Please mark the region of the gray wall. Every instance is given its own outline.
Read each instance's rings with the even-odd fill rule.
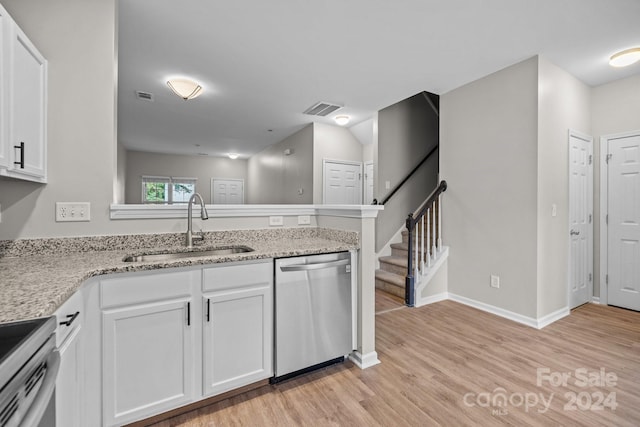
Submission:
[[[48,184],[44,185],[11,180],[0,180],[0,204],[2,208],[2,221],[0,225],[0,239],[13,239],[21,237],[39,237],[57,235],[90,235],[106,231],[101,225],[108,224],[109,207],[116,189],[115,182],[116,147],[115,140],[115,4],[113,0],[92,1],[78,0],[53,1],[45,0],[2,0],[3,5],[37,47],[48,60]],[[55,201],[90,201],[92,222],[72,223],[55,223]]]
[[[430,150],[438,144],[439,134],[439,119],[422,94],[418,94],[384,109],[378,112],[377,141],[377,177],[374,186],[375,197],[380,202],[419,162]],[[408,214],[414,212],[434,189],[437,185],[438,173],[438,152],[420,169],[385,206],[384,210],[378,216],[376,224],[376,250],[380,250],[403,225]],[[390,190],[385,189],[386,180],[390,182]]]
[[[258,204],[313,204],[313,125],[310,124],[277,144],[271,146],[250,158],[248,162],[248,172],[247,203]],[[291,150],[289,156],[284,153],[287,149]],[[302,195],[299,194],[298,189],[302,189]]]
[[[211,204],[211,178],[243,179],[247,183],[247,160],[204,156],[195,156],[153,153],[128,150],[126,158],[126,195],[125,199],[127,204],[137,204],[142,203],[142,194],[141,190],[142,176],[155,176],[188,177],[197,178],[196,191],[200,193],[207,204]]]
[[[567,298],[569,282],[568,272],[570,239],[569,234],[569,183],[568,128],[589,135],[591,131],[591,88],[544,58],[540,56],[538,63],[538,131],[537,250],[537,314],[539,318],[569,305]],[[554,218],[551,214],[553,204],[557,205],[557,214]]]
[[[569,251],[568,216],[568,130],[573,129],[587,134],[591,131],[590,88],[569,74],[543,58],[534,57],[450,92],[442,96],[441,175],[450,184],[443,200],[443,229],[445,242],[451,249],[449,263],[449,292],[533,318],[539,318],[567,307]],[[488,281],[492,273],[501,276],[500,289],[491,288]],[[557,205],[557,215],[553,218],[551,211],[553,204]]]
[[[441,119],[440,174],[450,184],[443,198],[443,234],[446,246],[450,246],[449,269],[449,292],[531,317],[536,317],[537,278],[537,129],[538,63],[535,57],[454,90],[441,96]],[[491,273],[501,276],[501,289],[488,287]]]
[[[592,134],[594,138],[594,247],[594,295],[600,297],[600,188],[600,137],[608,135],[632,131],[640,130],[640,74],[597,87],[592,89]]]
[[[323,204],[323,159],[352,161],[363,163],[363,146],[347,128],[319,123],[313,123],[313,204]]]

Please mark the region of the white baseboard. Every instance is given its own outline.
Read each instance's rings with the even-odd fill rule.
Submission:
[[[591,302],[595,304],[601,304],[600,299],[601,298],[597,297],[593,296]]]
[[[564,307],[560,309],[547,315],[537,319],[537,329],[541,329],[556,321],[569,315],[570,311],[569,307]]]
[[[442,293],[436,294],[431,296],[422,298],[416,299],[415,307],[420,307],[422,306],[431,304],[449,299],[449,295],[446,291]]]
[[[420,277],[418,283],[415,288],[415,306],[418,307],[440,301],[447,299],[447,291],[430,296],[424,298],[420,297],[425,287],[428,286],[431,281],[448,258],[449,251],[449,247],[444,246],[441,252],[439,252],[437,258],[428,269],[426,274]]]
[[[453,301],[461,303],[498,316],[538,329],[541,329],[558,320],[570,314],[568,306],[547,315],[537,319],[532,317],[525,316],[499,307],[477,301],[451,293],[449,293],[447,298]]]
[[[377,352],[373,351],[363,355],[358,351],[354,351],[349,355],[349,359],[353,361],[360,369],[365,369],[376,365],[381,363],[377,357]]]

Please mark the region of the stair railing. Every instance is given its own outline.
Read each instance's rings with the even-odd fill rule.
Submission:
[[[439,145],[434,146],[419,163],[398,183],[380,203],[377,199],[373,199],[372,205],[385,205],[404,185],[420,168],[437,150],[438,152]]]
[[[406,227],[408,231],[408,253],[407,274],[405,282],[405,305],[412,307],[415,303],[415,280],[430,267],[431,263],[442,249],[442,233],[441,226],[442,222],[441,201],[441,194],[447,190],[447,183],[443,180],[427,199],[420,209],[414,214],[410,213],[406,220]]]

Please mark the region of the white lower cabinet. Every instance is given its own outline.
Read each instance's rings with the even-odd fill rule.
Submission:
[[[199,282],[199,272],[181,271],[146,274],[124,278],[109,279],[102,282],[103,326],[103,397],[104,423],[109,426],[119,425],[154,415],[192,402],[195,398],[194,344],[197,335],[191,319],[192,295],[194,286]]]
[[[272,376],[273,326],[273,262],[266,260],[202,267],[181,268],[111,276],[100,281],[100,301],[102,321],[102,398],[103,424],[107,426],[121,425],[149,417],[224,392],[268,378]]]
[[[231,390],[272,376],[273,372],[272,360],[273,346],[273,272],[271,262],[242,266],[238,265],[204,269],[204,288],[203,365],[204,395],[207,397]]]
[[[82,403],[83,391],[84,357],[83,322],[84,310],[81,292],[77,292],[55,312],[58,323],[56,334],[57,345],[61,360],[56,383],[55,403],[56,413],[56,426],[82,427],[83,407]]]

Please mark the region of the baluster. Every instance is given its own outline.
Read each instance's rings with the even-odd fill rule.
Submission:
[[[427,219],[426,229],[427,235],[427,247],[426,251],[427,263],[427,267],[431,268],[431,260],[430,239],[430,231],[431,227],[430,223],[431,219],[431,208],[428,208],[426,213]]]
[[[414,279],[419,277],[420,268],[419,257],[419,249],[418,251],[419,245],[419,224],[420,223],[416,222],[415,230],[416,230],[415,242],[414,261],[415,259],[414,267],[415,271],[414,275]]]
[[[425,223],[425,219],[424,214],[421,218],[421,229],[420,233],[421,237],[421,242],[420,259],[421,265],[420,269],[422,274],[426,273],[425,272],[424,247]]]
[[[436,215],[436,205],[435,200],[432,205],[434,209],[433,219],[432,224],[432,256],[435,258],[437,255],[436,240],[436,224],[437,220]]]
[[[438,197],[438,233],[437,246],[439,251],[443,250],[442,249],[442,240],[441,236],[442,232],[442,220],[441,199],[441,194],[439,194]]]

